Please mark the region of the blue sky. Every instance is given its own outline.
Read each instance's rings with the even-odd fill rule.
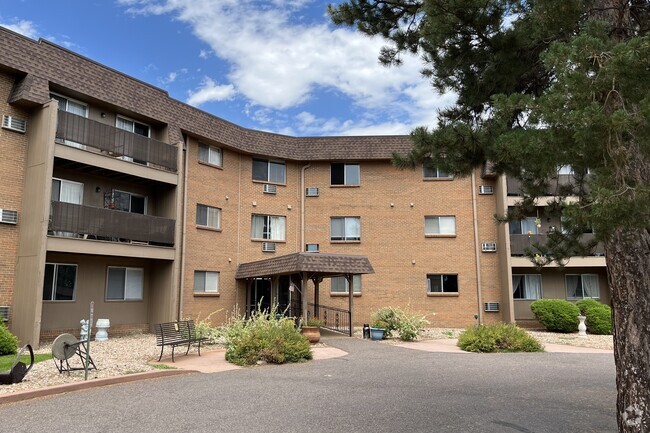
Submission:
[[[34,39],[44,38],[136,78],[167,90],[171,96],[229,121],[246,127],[297,136],[336,135],[406,134],[416,126],[435,124],[437,110],[454,102],[453,95],[438,95],[419,73],[422,66],[418,58],[408,57],[400,68],[386,68],[378,64],[377,57],[384,40],[363,36],[352,29],[333,26],[326,15],[328,1],[305,0],[0,0],[0,24]]]

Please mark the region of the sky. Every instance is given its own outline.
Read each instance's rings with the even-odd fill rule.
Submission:
[[[244,127],[295,136],[352,135],[384,135],[407,134],[416,126],[435,126],[438,110],[453,104],[455,97],[450,94],[438,95],[421,73],[422,63],[418,57],[406,57],[403,66],[386,68],[378,63],[379,52],[385,41],[360,34],[352,28],[333,26],[326,13],[327,4],[337,1],[299,0],[0,0],[0,25],[34,39],[43,38],[121,72],[168,91],[171,97]]]

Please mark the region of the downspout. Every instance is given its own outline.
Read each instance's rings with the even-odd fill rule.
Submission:
[[[477,281],[477,291],[478,313],[478,323],[483,324],[482,297],[481,266],[479,244],[478,221],[476,197],[476,184],[475,173],[473,170],[471,177],[472,198],[473,218],[473,224],[475,248],[476,277]]]
[[[311,167],[311,163],[307,163],[306,165],[302,167],[301,172],[301,184],[300,182],[301,188],[300,192],[301,198],[301,224],[300,228],[301,234],[300,239],[301,237],[301,242],[300,251],[303,252],[305,251],[305,170]]]
[[[186,241],[186,224],[187,202],[187,184],[189,160],[188,153],[189,147],[188,143],[189,139],[186,135],[185,139],[183,153],[184,158],[183,189],[182,235],[181,246],[181,268],[180,273],[179,296],[178,320],[182,320],[183,314],[183,301],[184,287],[185,265]]]

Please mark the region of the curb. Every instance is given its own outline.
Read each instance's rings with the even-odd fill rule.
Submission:
[[[13,393],[0,395],[0,405],[18,402],[31,399],[65,393],[95,388],[111,385],[126,383],[150,379],[175,376],[185,374],[192,374],[197,372],[193,370],[160,370],[141,373],[137,373],[121,376],[117,376],[86,381],[81,381],[62,385],[58,385],[32,390],[20,391]]]

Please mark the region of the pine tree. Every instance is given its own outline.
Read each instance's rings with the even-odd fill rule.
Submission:
[[[503,217],[504,221],[515,219],[548,189],[561,166],[571,165],[577,182],[557,188],[555,201],[548,205],[549,212],[561,214],[568,231],[552,233],[547,244],[537,246],[535,253],[545,265],[551,262],[564,263],[569,256],[582,255],[595,245],[582,243],[580,237],[585,227],[592,227],[596,237],[605,246],[609,284],[612,292],[617,390],[617,419],[620,432],[650,432],[650,1],[635,0],[480,0],[350,0],[328,9],[334,24],[355,25],[363,34],[384,36],[388,44],[378,56],[386,66],[399,65],[405,52],[421,55],[425,66],[422,73],[429,78],[437,92],[453,91],[459,96],[455,105],[440,112],[436,127],[418,127],[412,132],[413,148],[409,154],[393,156],[397,167],[410,167],[423,163],[463,177],[488,162],[496,173],[519,179],[525,196],[521,204]],[[578,196],[576,203],[564,200],[567,196]]]

